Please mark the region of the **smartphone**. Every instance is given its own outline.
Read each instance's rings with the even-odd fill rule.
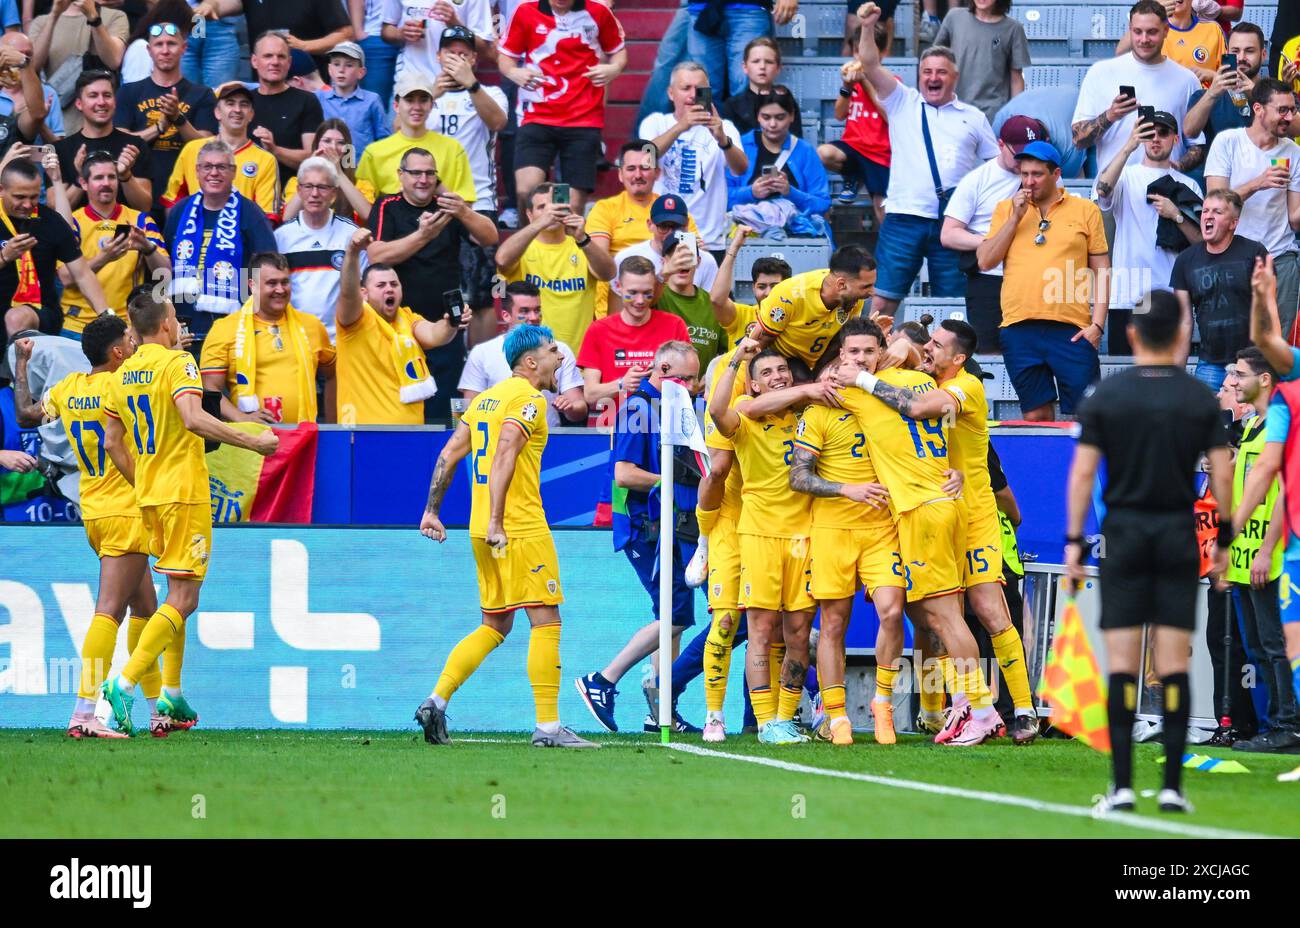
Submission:
[[[775,165],[764,165],[760,172],[760,176],[766,177],[776,175],[776,169]]]
[[[120,223],[115,225],[114,232],[114,237],[125,237],[129,235],[130,229],[130,225]]]
[[[712,106],[712,93],[710,87],[700,86],[695,88],[695,92],[694,105],[705,109],[710,110]]]
[[[462,319],[464,310],[464,298],[461,290],[455,289],[443,293],[443,300],[445,309],[448,315],[454,319],[458,325]]]
[[[555,205],[569,206],[571,201],[570,192],[570,185],[566,183],[557,183],[552,186],[552,203]]]
[[[1134,87],[1130,85],[1121,85],[1119,89],[1119,93],[1121,97],[1127,97],[1136,100],[1136,92]]]
[[[695,233],[683,230],[678,233],[678,244],[687,247],[693,256],[698,256],[698,241]]]
[[[1149,123],[1154,121],[1155,106],[1139,106],[1137,110],[1138,118],[1138,123]]]
[[[1221,63],[1221,67],[1227,67],[1236,72],[1238,65],[1238,59],[1236,54],[1230,53],[1226,53],[1222,55]]]

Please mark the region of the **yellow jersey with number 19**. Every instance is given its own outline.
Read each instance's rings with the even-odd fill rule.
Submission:
[[[855,414],[866,436],[868,451],[877,472],[890,494],[890,507],[895,517],[931,501],[949,498],[943,493],[944,472],[952,467],[948,455],[948,432],[942,419],[916,420],[903,415],[880,400],[856,387],[849,387],[840,392],[845,409]],[[917,371],[893,368],[878,373],[879,381],[893,386],[909,388],[918,394],[938,389],[932,377]]]
[[[796,429],[795,446],[818,456],[816,473],[825,480],[838,483],[876,483],[880,482],[867,450],[865,433],[852,413],[819,405],[810,405],[805,409]],[[892,520],[887,509],[880,509],[839,496],[812,498],[812,522],[815,527],[858,529],[886,527],[892,530]]]
[[[204,452],[203,439],[186,428],[175,401],[186,394],[202,397],[203,391],[197,364],[189,353],[150,343],[142,346],[116,372],[104,403],[104,412],[122,421],[127,446],[135,455],[135,495],[140,507],[174,503],[206,503],[210,501],[209,478]]]
[[[514,473],[506,495],[503,527],[508,538],[524,538],[550,534],[540,495],[540,470],[542,454],[548,439],[547,402],[542,394],[521,377],[512,376],[479,394],[461,419],[470,434],[471,515],[469,529],[471,537],[485,538],[490,515],[490,473],[504,427],[509,423],[523,433],[526,440],[516,459]]]
[[[808,537],[811,527],[811,498],[789,488],[789,471],[793,458],[794,442],[798,419],[794,412],[788,410],[756,421],[740,413],[740,426],[732,437],[742,478],[742,506],[738,528],[739,533],[785,538]]]
[[[115,374],[105,371],[97,373],[74,372],[69,374],[47,391],[43,404],[46,416],[60,419],[75,451],[80,474],[79,501],[83,521],[114,516],[139,516],[134,489],[114,464],[105,447],[105,398]]]
[[[846,311],[828,309],[821,299],[821,287],[831,272],[826,268],[799,274],[778,283],[758,306],[757,319],[763,333],[773,338],[773,348],[788,357],[800,357],[811,369],[848,318],[861,312],[861,301]]]
[[[989,430],[988,423],[988,401],[982,380],[964,369],[955,376],[941,384],[941,388],[953,396],[958,405],[955,425],[949,434],[951,467],[962,471],[965,479],[962,494],[972,518],[987,516],[996,517],[996,503],[991,486],[988,464]]]

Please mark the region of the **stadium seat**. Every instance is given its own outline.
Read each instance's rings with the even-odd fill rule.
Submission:
[[[789,263],[795,275],[827,266],[832,249],[830,241],[825,238],[792,238],[780,240],[758,238],[751,240],[741,248],[736,261],[735,281],[752,282],[751,269],[753,263],[757,258],[768,256],[782,259]]]
[[[1086,9],[1075,6],[1036,3],[1029,7],[1014,6],[1008,14],[1023,25],[1029,44],[1032,58],[1036,59],[1046,56],[1059,56],[1081,57],[1083,53],[1083,40],[1088,21]]]

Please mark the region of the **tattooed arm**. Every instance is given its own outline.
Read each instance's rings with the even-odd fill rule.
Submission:
[[[879,508],[887,503],[888,493],[885,487],[877,483],[855,484],[834,483],[821,477],[815,471],[816,455],[809,450],[796,447],[794,451],[794,460],[790,468],[789,485],[795,491],[823,498],[842,497]]]
[[[457,427],[452,437],[446,444],[436,460],[431,480],[426,508],[420,524],[420,533],[438,542],[445,541],[446,531],[439,518],[439,510],[444,497],[454,475],[456,467],[470,450],[470,438],[469,427],[462,421]]]
[[[1191,145],[1186,151],[1182,159],[1172,164],[1173,169],[1186,173],[1194,170],[1204,162],[1207,152],[1207,145]]]
[[[873,395],[892,408],[913,419],[928,419],[955,414],[956,404],[953,396],[943,389],[939,389],[918,394],[909,388],[894,386],[877,380],[872,390]]]
[[[33,398],[29,390],[28,365],[32,355],[33,343],[29,337],[15,342],[16,368],[13,384],[16,415],[19,425],[25,428],[34,428],[42,424],[43,418],[43,409],[40,401]]]

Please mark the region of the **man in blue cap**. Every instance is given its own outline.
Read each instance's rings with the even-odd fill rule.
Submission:
[[[995,207],[989,234],[976,253],[981,272],[1004,263],[1001,338],[1007,370],[1016,389],[1025,420],[1050,421],[1055,418],[1054,404],[1059,397],[1062,414],[1071,415],[1087,387],[1100,377],[1098,351],[1108,312],[1110,258],[1100,210],[1093,201],[1073,195],[1061,186],[1060,152],[1048,142],[1034,140],[1015,156],[1021,173],[1021,190]]]

